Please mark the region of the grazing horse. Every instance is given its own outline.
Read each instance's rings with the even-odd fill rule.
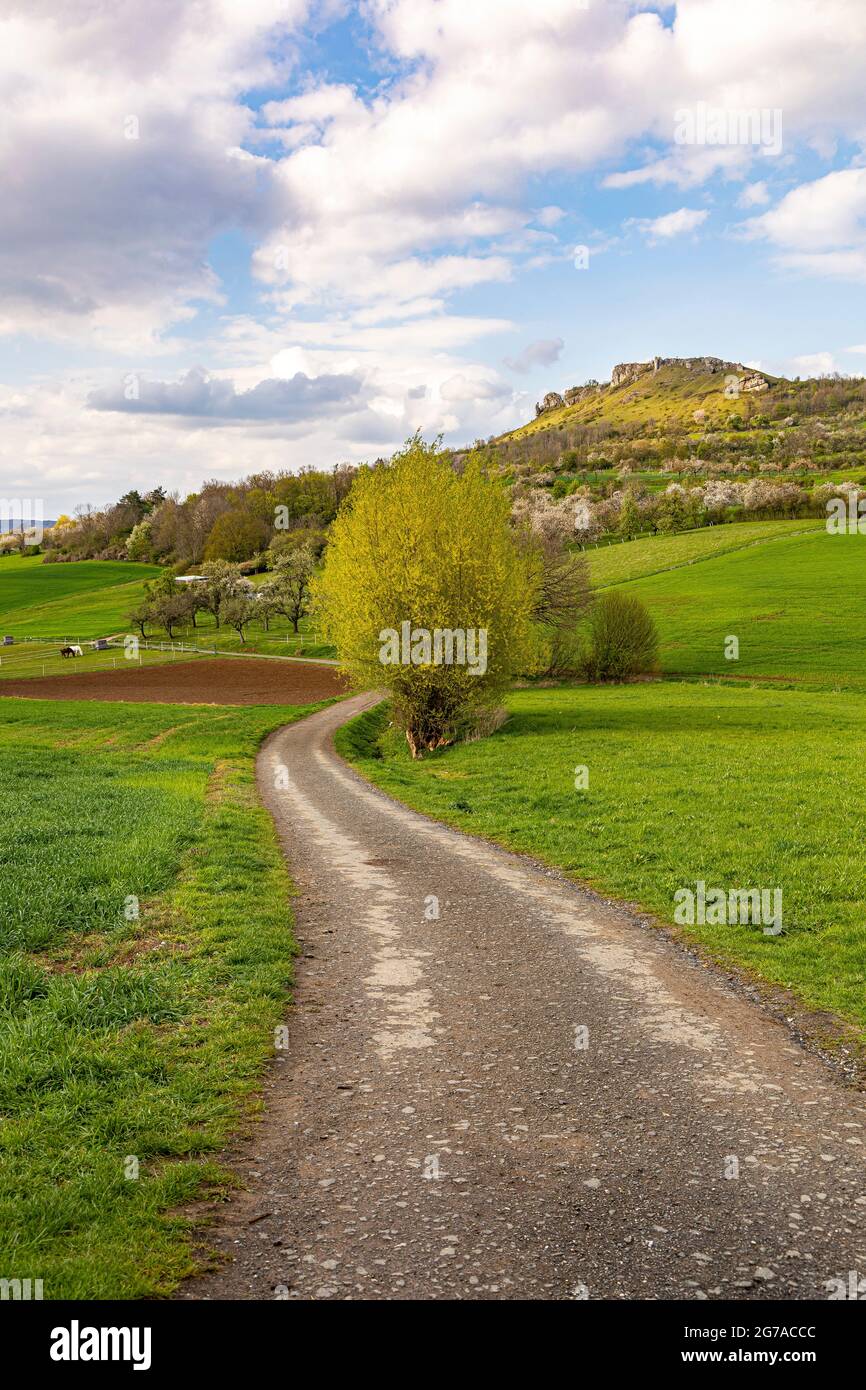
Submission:
[[[60,653],[63,658],[82,656],[83,655],[81,647],[78,645],[68,645],[60,649]]]

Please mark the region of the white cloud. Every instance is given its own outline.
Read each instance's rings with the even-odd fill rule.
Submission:
[[[677,146],[667,155],[630,170],[609,174],[601,181],[604,188],[622,190],[648,183],[658,186],[674,185],[680,188],[687,188],[699,185],[718,172],[730,178],[742,177],[751,155],[746,148],[736,146],[726,147]]]
[[[358,377],[347,374],[325,374],[312,377],[299,371],[290,377],[277,377],[260,380],[247,389],[238,391],[232,380],[212,376],[203,369],[193,368],[176,382],[136,378],[134,391],[130,392],[125,381],[90,392],[87,403],[92,409],[137,414],[162,414],[199,420],[242,421],[311,421],[357,408],[362,382]]]
[[[519,373],[526,373],[536,366],[549,366],[558,360],[564,347],[564,340],[561,338],[537,340],[530,343],[514,358],[505,358],[505,365],[512,371]]]
[[[750,208],[767,204],[771,200],[765,181],[758,181],[746,185],[738,200],[738,206],[742,208]]]
[[[469,401],[473,402],[495,400],[511,394],[510,389],[504,382],[477,373],[470,375],[459,373],[442,383],[440,390],[441,399],[450,403]]]
[[[863,240],[866,217],[866,168],[851,168],[831,173],[813,182],[801,185],[788,193],[776,207],[748,224],[752,233],[766,237],[777,245],[794,251],[821,252],[831,249],[849,249]]]
[[[635,225],[651,241],[667,240],[694,231],[706,221],[708,211],[684,207],[654,219],[633,219],[630,225]]]
[[[583,174],[622,194],[647,185],[691,190],[709,179],[746,182],[740,205],[768,210],[746,221],[743,232],[795,272],[866,280],[862,167],[805,183],[769,208],[761,153],[742,147],[680,147],[673,143],[675,111],[692,105],[783,110],[786,155],[772,169],[794,177],[794,151],[806,141],[821,156],[866,140],[862,85],[866,6],[856,0],[676,0],[675,7],[625,0],[579,6],[571,0],[336,0],[331,13],[353,12],[374,26],[365,65],[381,78],[374,89],[333,81],[294,69],[294,37],[315,0],[113,0],[44,0],[37,6],[5,6],[0,24],[0,92],[5,118],[0,140],[7,175],[0,215],[0,330],[61,343],[67,371],[6,401],[3,466],[15,474],[24,459],[37,476],[127,481],[124,469],[167,460],[189,484],[225,469],[286,464],[279,439],[304,438],[304,462],[420,429],[486,433],[516,422],[524,405],[484,359],[502,360],[495,334],[520,331],[503,309],[462,311],[458,296],[508,285],[533,267],[554,266],[576,240],[595,242],[576,205]],[[86,395],[109,387],[100,371],[84,382],[79,362],[106,345],[113,354],[162,355],[164,385],[202,360],[241,398],[264,383],[347,375],[362,382],[358,400],[345,414],[285,422],[259,417],[249,423],[249,452],[238,458],[239,418],[182,416],[83,410]],[[208,262],[214,240],[231,231],[254,243],[253,269],[263,302],[239,306]],[[631,224],[656,243],[694,232],[709,214],[688,206]],[[194,330],[202,304],[224,312],[219,331]],[[138,140],[126,140],[128,116],[138,121]],[[257,113],[256,93],[272,98]]]
[[[839,370],[832,353],[828,351],[822,351],[817,353],[798,355],[791,359],[799,375],[814,377],[835,372]]]
[[[774,245],[780,266],[813,274],[854,279],[866,279],[866,168],[853,167],[831,173],[820,179],[799,186],[787,194],[775,208],[743,224],[742,233],[748,238],[763,238]]]
[[[205,0],[193,7],[180,0],[120,0],[106,7],[83,0],[63,0],[0,17],[0,98],[5,106],[0,148],[7,173],[0,218],[0,332],[28,331],[71,342],[100,341],[123,348],[153,345],[166,326],[189,318],[197,301],[219,299],[220,287],[205,258],[210,238],[243,222],[253,226],[258,216],[260,165],[237,152],[253,119],[237,98],[247,86],[276,77],[265,48],[276,26],[303,19],[307,0]]]

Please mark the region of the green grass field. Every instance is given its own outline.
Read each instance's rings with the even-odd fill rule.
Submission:
[[[12,556],[0,559],[0,621],[4,621],[13,610],[29,609],[44,603],[52,603],[67,597],[126,585],[136,579],[148,579],[160,573],[159,566],[115,561],[83,561],[74,563],[44,564],[41,556],[26,557]]]
[[[157,566],[108,561],[89,561],[61,564],[43,564],[41,557],[14,557],[0,559],[0,635],[67,637],[73,640],[95,638],[123,628],[121,617],[142,600],[145,581],[160,573]]]
[[[810,534],[794,535],[709,558],[699,563],[628,581],[627,592],[641,598],[654,616],[660,631],[662,672],[701,676],[713,674],[725,677],[776,679],[802,684],[866,691],[866,536],[831,536],[822,529]],[[739,640],[739,659],[725,659],[726,638],[733,635]]]
[[[38,557],[13,557],[0,560],[0,636],[47,638],[85,642],[96,638],[137,632],[130,624],[128,614],[142,602],[145,582],[162,572],[158,566],[102,561],[44,565]],[[176,639],[212,650],[332,658],[335,649],[321,642],[309,619],[302,620],[300,634],[296,636],[286,618],[274,618],[267,633],[261,624],[251,624],[242,643],[236,631],[223,625],[218,630],[211,615],[199,613],[195,626],[175,630]],[[168,641],[167,632],[152,624],[147,630],[150,640]],[[254,582],[263,582],[267,575],[254,576]],[[70,661],[60,668],[65,672],[74,665]]]
[[[601,588],[679,567],[689,565],[749,546],[778,540],[796,534],[825,529],[822,519],[789,521],[766,521],[735,523],[668,535],[660,534],[642,537],[630,542],[616,542],[587,550],[593,588]]]
[[[185,1204],[229,1180],[213,1156],[251,1112],[273,1028],[285,1012],[292,948],[288,880],[270,819],[256,798],[252,757],[265,732],[306,712],[292,708],[211,708],[0,700],[0,864],[0,1269],[5,1277],[43,1278],[46,1298],[159,1297],[193,1267]],[[515,690],[508,698],[511,719],[496,735],[414,762],[379,710],[343,730],[338,745],[375,782],[416,809],[540,858],[611,896],[633,901],[671,923],[676,890],[696,886],[782,888],[784,932],[773,937],[750,925],[680,928],[708,954],[749,976],[791,989],[809,1007],[866,1026],[866,931],[861,827],[866,788],[866,538],[828,536],[819,522],[747,523],[611,546],[589,554],[595,585],[619,584],[645,601],[660,625],[663,672],[689,678],[623,686]],[[127,630],[124,617],[150,570],[121,565],[87,565],[47,566],[15,559],[0,561],[0,633],[86,637]],[[0,649],[0,679],[54,660],[57,670],[88,671],[121,658],[115,652],[62,663],[51,643]],[[240,650],[238,635],[208,626],[191,635],[204,645]],[[277,628],[267,635],[253,629],[246,650],[293,651]],[[723,659],[727,636],[740,637],[740,661]],[[575,789],[575,767],[589,768],[589,789]],[[307,630],[303,648],[315,656],[315,634]]]
[[[211,1157],[254,1107],[256,1087],[287,1001],[293,949],[288,878],[272,824],[256,795],[252,762],[259,742],[270,729],[304,715],[304,708],[195,709],[191,707],[0,700],[0,863],[0,1268],[6,1278],[43,1278],[45,1298],[141,1298],[165,1293],[193,1266],[186,1219],[166,1214],[228,1179]]]
[[[861,836],[866,790],[866,701],[856,696],[664,683],[613,687],[587,687],[513,691],[507,702],[512,718],[496,735],[412,763],[402,737],[385,726],[381,707],[338,734],[338,746],[375,784],[415,808],[469,832],[536,856],[609,895],[636,902],[672,923],[675,891],[703,880],[708,886],[782,888],[784,932],[769,937],[756,925],[681,928],[718,960],[795,991],[810,1008],[829,1011],[866,1028],[866,877]],[[574,789],[577,766],[589,768],[589,790]],[[526,922],[526,950],[532,951],[532,923]]]

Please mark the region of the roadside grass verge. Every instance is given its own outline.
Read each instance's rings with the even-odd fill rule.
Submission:
[[[0,845],[0,1278],[43,1278],[45,1299],[144,1298],[166,1294],[193,1266],[189,1220],[175,1210],[230,1181],[212,1157],[257,1108],[256,1089],[287,1003],[294,949],[289,880],[270,817],[256,798],[253,757],[264,734],[320,706],[205,709],[182,706],[0,701],[0,795],[4,807]]]
[[[862,1041],[866,1035],[866,870],[862,850],[863,807],[866,802],[866,764],[859,753],[866,739],[866,699],[844,695],[672,683],[615,687],[578,687],[514,691],[509,697],[510,721],[491,738],[450,748],[413,764],[401,735],[388,726],[387,707],[380,706],[337,733],[337,748],[369,779],[412,808],[560,868],[604,894],[639,904],[667,923],[674,923],[675,892],[703,880],[709,888],[782,888],[784,932],[772,937],[750,924],[677,928],[719,962],[793,991],[809,1009],[828,1012],[854,1024]],[[589,790],[575,790],[575,767],[589,767]],[[526,950],[531,952],[533,923],[526,920]]]

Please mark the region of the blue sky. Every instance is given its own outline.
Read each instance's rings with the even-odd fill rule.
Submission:
[[[43,498],[46,516],[159,483],[184,495],[207,478],[378,457],[418,429],[457,444],[520,424],[544,392],[607,376],[616,361],[710,353],[788,374],[866,371],[866,106],[862,94],[866,7],[856,0],[686,0],[663,8],[620,0],[404,0],[204,0],[196,7],[174,0],[95,7],[83,0],[49,3],[0,21],[0,95],[9,182],[0,215],[0,495]]]

